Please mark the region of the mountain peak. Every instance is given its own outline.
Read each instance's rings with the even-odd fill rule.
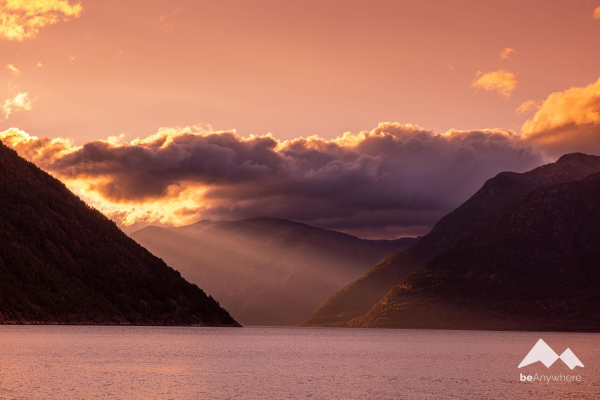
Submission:
[[[382,302],[387,293],[411,274],[423,269],[434,257],[448,250],[467,234],[488,214],[498,209],[509,201],[541,187],[582,179],[593,174],[600,172],[600,157],[577,153],[563,155],[559,161],[538,167],[530,171],[521,173],[503,172],[490,179],[469,199],[456,209],[439,220],[430,232],[410,247],[392,254],[373,267],[366,274],[338,292],[319,307],[305,324],[309,326],[347,326],[351,320],[373,314],[364,321],[370,325],[375,323],[387,326],[397,323],[390,319],[393,313],[383,314],[389,311]],[[382,315],[375,316],[375,305]],[[353,325],[363,322],[355,321]]]
[[[598,267],[600,220],[600,173],[597,172],[582,179],[556,183],[527,192],[489,213],[451,248],[434,257],[425,268],[406,279],[365,315],[353,321],[351,326],[413,328],[554,331],[600,331],[600,316],[597,311],[600,306],[600,271]],[[567,351],[564,362],[572,368],[578,363]],[[545,346],[540,341],[537,348]]]
[[[201,226],[214,224],[216,222],[206,219],[208,220],[201,220],[193,224],[194,225]]]
[[[558,164],[576,162],[597,162],[600,158],[600,156],[590,155],[584,153],[578,152],[574,152],[576,153],[571,153],[565,154],[559,158],[556,162]]]

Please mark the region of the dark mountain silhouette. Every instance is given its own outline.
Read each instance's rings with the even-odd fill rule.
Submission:
[[[450,248],[461,238],[471,231],[485,215],[518,196],[544,186],[580,179],[600,171],[600,157],[576,153],[563,156],[557,162],[542,166],[528,172],[522,173],[503,172],[488,180],[481,189],[462,205],[439,221],[429,233],[407,249],[393,253],[374,266],[363,276],[336,293],[315,310],[305,324],[307,326],[346,326],[350,320],[362,316],[383,299],[387,292],[411,274],[420,270],[435,256]]]
[[[393,290],[365,316],[351,322],[351,326],[414,328],[559,331],[600,331],[600,174],[595,174],[582,180],[545,187],[519,197],[484,218],[475,229],[462,239],[451,249],[435,257],[424,270],[413,275]]]
[[[196,224],[178,228],[147,227],[130,235],[137,241],[180,271],[185,278],[203,287],[207,292],[219,299],[235,318],[244,324],[259,325],[300,325],[317,306],[330,295],[361,275],[372,265],[391,252],[414,243],[415,238],[405,238],[392,241],[384,240],[364,240],[345,234],[316,228],[290,221],[263,218],[229,222],[218,222],[203,221]]]
[[[119,230],[114,223],[79,199],[60,182],[30,163],[19,157],[16,152],[0,143],[0,323],[105,324],[176,325],[201,325],[240,326],[215,300],[196,286],[185,281],[178,272],[169,267]]]

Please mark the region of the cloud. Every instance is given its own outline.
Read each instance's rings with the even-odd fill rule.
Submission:
[[[32,101],[29,99],[27,91],[22,93],[19,93],[13,98],[5,100],[3,104],[0,105],[0,109],[4,114],[6,120],[9,117],[11,113],[16,112],[20,110],[32,110]]]
[[[83,10],[80,3],[72,4],[67,0],[0,0],[0,36],[8,40],[12,40],[21,41],[35,37],[43,27],[55,24],[61,21],[67,21],[71,18],[78,18]]]
[[[121,224],[149,223],[184,224],[203,219],[234,219],[263,216],[295,220],[322,227],[350,232],[388,232],[423,233],[441,217],[472,195],[488,178],[503,170],[524,171],[542,163],[541,156],[522,146],[514,133],[498,129],[471,131],[452,130],[443,134],[436,134],[416,126],[396,123],[382,123],[371,131],[351,133],[329,140],[314,136],[285,141],[278,140],[270,135],[241,138],[233,131],[213,131],[196,127],[163,129],[149,137],[126,142],[114,137],[106,141],[93,141],[77,147],[65,139],[36,138],[14,128],[0,134],[2,140],[25,157],[62,180],[77,193]]]
[[[9,64],[5,67],[8,69],[16,76],[19,76],[21,73],[22,72],[11,64]]]
[[[593,17],[596,19],[600,19],[600,6],[596,8],[595,8],[593,13]]]
[[[533,100],[529,100],[529,101],[524,102],[515,110],[517,114],[525,114],[530,112],[534,110],[538,110],[541,106],[541,102]]]
[[[180,7],[177,7],[174,11],[168,14],[164,15],[160,17],[160,22],[164,31],[171,31],[174,29],[175,19],[180,10]]]
[[[519,76],[505,70],[500,70],[491,72],[483,73],[479,70],[477,74],[478,78],[470,85],[478,90],[480,88],[489,91],[497,90],[502,95],[508,98],[516,86],[518,78]]]
[[[504,48],[501,52],[500,56],[501,60],[512,60],[512,54],[513,56],[516,52],[516,50],[512,48]]]
[[[582,151],[587,153],[600,154],[600,79],[584,87],[573,87],[561,92],[556,92],[549,95],[532,118],[526,121],[521,128],[522,137],[526,141],[554,155],[559,155],[567,152]]]

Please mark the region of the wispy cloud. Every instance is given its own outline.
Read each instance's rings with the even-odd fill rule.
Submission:
[[[160,23],[162,24],[162,28],[166,31],[172,31],[174,27],[175,19],[177,15],[180,11],[180,7],[177,7],[174,11],[168,14],[164,15],[160,17]]]
[[[67,0],[0,0],[0,37],[10,40],[21,41],[35,37],[43,27],[55,24],[61,21],[67,21],[72,18],[76,18],[80,16],[83,9],[80,3],[72,4]]]
[[[595,9],[593,13],[593,17],[596,19],[600,19],[600,6],[596,8]]]
[[[501,60],[512,60],[512,56],[516,53],[516,50],[512,48],[504,48],[501,52],[500,56]]]
[[[478,71],[476,76],[479,77],[470,85],[477,89],[483,89],[487,91],[493,91],[495,90],[502,95],[508,98],[517,85],[518,75],[504,70],[502,70],[484,73]]]
[[[5,67],[8,69],[16,76],[19,76],[21,73],[21,71],[17,68],[11,64],[9,64]]]
[[[517,114],[524,114],[540,108],[541,106],[541,102],[533,100],[529,100],[529,101],[524,102],[515,110]]]
[[[28,98],[28,92],[18,93],[18,94],[12,98],[5,100],[3,104],[0,107],[1,110],[5,118],[7,118],[13,113],[22,110],[32,110],[32,101]]]

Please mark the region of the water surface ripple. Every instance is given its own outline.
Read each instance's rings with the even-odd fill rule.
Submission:
[[[479,332],[453,331],[278,328],[200,328],[65,326],[0,326],[0,398],[66,398],[70,399],[113,398],[167,399],[194,398],[358,398],[534,398],[545,396],[556,398],[596,398],[600,392],[600,334]],[[572,371],[559,360],[549,369],[539,363],[520,369],[516,367],[540,337],[560,355],[568,346],[586,366]],[[582,383],[519,383],[520,374],[577,374],[582,376]]]

